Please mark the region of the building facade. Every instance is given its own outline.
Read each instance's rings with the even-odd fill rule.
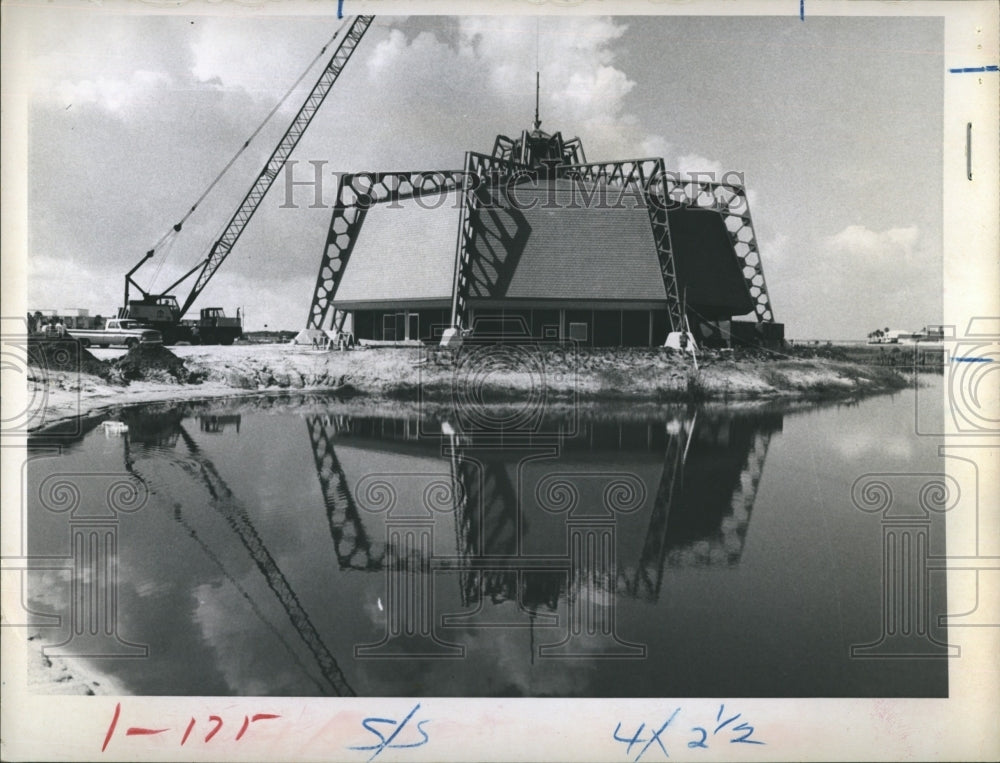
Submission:
[[[691,330],[701,343],[780,343],[783,329],[774,319],[742,185],[689,180],[667,171],[661,158],[587,164],[580,141],[542,132],[537,124],[516,140],[498,135],[492,155],[466,153],[465,169],[442,172],[396,172],[345,174],[341,182],[309,317],[309,327],[343,329],[365,342],[438,341],[447,327],[460,327],[480,337],[507,339],[572,340],[587,346],[662,346],[669,331]]]

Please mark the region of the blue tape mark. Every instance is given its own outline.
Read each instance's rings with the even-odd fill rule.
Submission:
[[[343,18],[343,4],[344,0],[338,0],[338,5],[337,16],[338,20]]]
[[[993,358],[977,357],[954,357],[953,360],[955,362],[978,363],[986,363],[993,362]]]
[[[800,0],[800,20],[804,21],[805,9],[805,0]]]
[[[1000,65],[988,65],[986,66],[976,67],[954,68],[949,69],[949,73],[974,73],[995,72],[1000,71]]]

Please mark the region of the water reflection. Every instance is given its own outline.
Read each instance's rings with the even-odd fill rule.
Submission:
[[[114,663],[116,674],[138,694],[658,696],[820,696],[937,695],[947,691],[946,668],[925,664],[914,670],[898,661],[851,661],[850,645],[869,641],[881,631],[881,529],[850,504],[850,485],[871,467],[870,456],[854,458],[861,424],[887,412],[885,405],[790,414],[765,410],[660,409],[650,414],[582,412],[547,417],[536,435],[463,428],[440,416],[371,416],[325,399],[221,403],[122,410],[128,434],[109,440],[95,431],[54,459],[35,459],[28,477],[36,486],[62,470],[106,474],[127,471],[150,491],[148,506],[121,523],[122,638],[151,645],[148,660]],[[65,546],[65,520],[29,504],[34,553],[51,553]],[[30,598],[37,610],[75,616],[58,580],[37,581]]]
[[[246,509],[220,474],[213,462],[188,432],[178,410],[148,415],[125,415],[129,426],[129,436],[125,441],[125,467],[132,475],[142,476],[130,445],[173,449],[182,442],[182,451],[171,458],[194,483],[203,486],[209,497],[209,505],[224,519],[265,579],[268,587],[280,603],[293,630],[309,649],[325,680],[337,696],[354,696],[355,692],[348,683],[338,663],[316,628],[292,587],[257,531]],[[198,415],[200,431],[220,435],[231,424],[239,434],[241,415]],[[209,547],[204,544],[186,520],[185,511],[180,503],[174,503],[174,518],[217,564],[230,581],[238,585]],[[262,621],[271,627],[264,617]]]
[[[738,416],[680,411],[661,421],[598,420],[548,422],[543,431],[574,433],[554,438],[500,439],[491,431],[462,435],[445,422],[436,434],[422,435],[419,420],[308,415],[306,423],[339,567],[374,572],[390,566],[385,597],[390,613],[387,633],[377,646],[360,646],[356,656],[374,657],[390,654],[461,656],[464,652],[441,633],[448,628],[557,626],[560,600],[567,601],[568,635],[554,645],[539,644],[539,655],[644,657],[647,649],[621,635],[614,616],[619,595],[658,601],[666,566],[738,565],[770,439],[782,427],[781,413]],[[393,453],[393,472],[347,475],[336,452],[338,447]],[[462,612],[437,613],[433,611],[433,574],[456,572]],[[451,512],[452,547],[440,543],[444,523],[435,514],[443,500]],[[447,458],[449,472],[436,474],[421,472],[423,458]],[[489,609],[508,601],[515,603],[518,616],[505,613],[501,623]],[[437,486],[437,506],[428,498]],[[440,613],[441,629],[433,626]]]
[[[236,434],[239,434],[242,417],[240,414],[202,414],[198,416],[200,431],[215,434],[221,434],[225,432],[227,427],[234,426]]]
[[[386,550],[366,526],[337,455],[337,445],[381,452],[392,449],[403,475],[407,458],[448,457],[451,477],[460,487],[452,492],[459,525],[455,553],[465,559],[524,558],[522,550],[536,524],[530,520],[545,509],[529,484],[518,485],[533,461],[543,461],[542,472],[554,464],[580,472],[566,475],[572,489],[586,493],[594,488],[590,475],[608,473],[627,462],[649,496],[640,508],[645,531],[643,537],[630,537],[621,591],[655,600],[660,590],[664,565],[738,564],[772,433],[781,432],[782,414],[773,412],[739,416],[690,412],[662,421],[621,422],[593,420],[580,422],[578,433],[557,443],[538,447],[499,446],[443,432],[439,438],[421,437],[417,419],[386,419],[315,415],[305,417],[338,561],[342,568],[380,570]],[[488,591],[492,597],[513,598],[511,590],[498,583]],[[543,526],[534,531],[541,533],[552,528]]]

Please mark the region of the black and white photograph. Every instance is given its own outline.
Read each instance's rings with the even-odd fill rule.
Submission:
[[[997,713],[1000,618],[1000,437],[999,6],[990,2],[530,3],[273,2],[243,3],[3,3],[3,588],[4,760],[995,760],[1000,753]]]

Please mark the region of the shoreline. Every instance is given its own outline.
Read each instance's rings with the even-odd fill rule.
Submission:
[[[324,395],[357,405],[393,408],[419,402],[430,411],[465,404],[500,407],[540,397],[551,407],[621,405],[648,407],[690,404],[752,405],[837,402],[897,391],[911,384],[908,367],[889,367],[836,358],[750,353],[704,352],[699,358],[697,371],[687,355],[657,348],[533,351],[514,345],[470,348],[470,352],[459,356],[416,348],[385,348],[346,352],[317,352],[296,346],[240,344],[226,347],[191,346],[160,350],[175,377],[167,373],[167,365],[151,363],[138,378],[122,383],[79,370],[29,367],[28,398],[41,401],[27,428],[30,435],[55,433],[71,424],[135,405],[310,394]],[[111,365],[90,355],[88,371],[96,364]]]
[[[427,352],[425,348],[394,348],[341,353],[319,353],[287,345],[244,345],[228,347],[181,347],[149,353],[141,375],[126,382],[102,375],[113,355],[135,362],[114,350],[87,354],[80,370],[29,368],[29,394],[42,397],[42,411],[28,435],[39,440],[82,437],[102,419],[130,406],[188,406],[193,410],[226,401],[230,406],[272,410],[314,408],[323,412],[371,415],[418,412],[445,421],[459,405],[489,406],[496,411],[542,397],[547,410],[555,415],[586,411],[593,415],[608,409],[640,417],[669,408],[689,407],[755,410],[778,407],[785,411],[851,402],[867,396],[895,392],[912,384],[912,377],[891,369],[832,358],[704,353],[696,372],[688,355],[655,349],[585,351],[568,355],[562,350],[537,357],[516,347],[494,348],[464,357]],[[29,690],[42,694],[104,695],[128,693],[91,661],[44,656],[45,641],[40,632],[31,631],[24,642]],[[163,354],[161,365],[151,362]]]
[[[46,695],[113,696],[131,695],[116,678],[94,666],[93,662],[81,657],[72,657],[46,656],[43,650],[47,645],[39,630],[34,630],[26,636],[23,646],[25,651],[26,685],[28,690],[34,693]]]

